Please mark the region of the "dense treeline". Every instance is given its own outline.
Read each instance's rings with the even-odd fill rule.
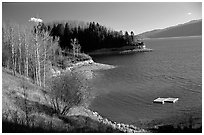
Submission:
[[[104,26],[97,24],[99,23],[91,22],[83,25],[66,22],[67,23],[61,23],[57,22],[59,23],[47,24],[47,30],[49,30],[50,31],[52,36],[56,36],[59,37],[59,43],[62,49],[68,49],[72,48],[71,43],[71,39],[72,39],[76,38],[81,46],[81,50],[84,52],[88,52],[103,48],[117,48],[128,45],[135,45],[134,41],[133,40],[134,34],[131,30],[131,32],[130,36],[127,31],[123,34],[122,30],[120,32],[109,29]]]

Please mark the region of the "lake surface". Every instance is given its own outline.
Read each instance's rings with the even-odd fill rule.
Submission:
[[[167,124],[184,124],[188,122],[191,117],[195,125],[201,124],[202,112],[202,37],[192,37],[190,38],[180,38],[162,39],[146,40],[145,42],[147,47],[155,50],[150,52],[122,55],[114,55],[93,57],[94,61],[117,66],[113,69],[100,71],[94,71],[95,77],[92,82],[96,97],[92,102],[90,106],[91,109],[99,112],[103,116],[114,121],[137,125],[137,126],[144,127],[160,124],[162,123]],[[178,97],[179,101],[173,104],[169,103],[161,104],[156,104],[151,101],[158,97]]]

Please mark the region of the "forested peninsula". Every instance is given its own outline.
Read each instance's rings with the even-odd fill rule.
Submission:
[[[89,52],[104,48],[119,48],[125,46],[133,46],[137,45],[135,41],[134,40],[134,32],[132,31],[131,30],[130,35],[126,30],[125,32],[119,31],[119,32],[106,27],[94,22],[87,23],[74,21],[67,21],[69,22],[65,22],[51,23],[45,24],[45,27],[47,27],[47,30],[50,31],[51,36],[55,36],[59,37],[60,41],[59,43],[61,48],[63,49],[67,49],[72,48],[70,41],[75,38],[76,38],[79,43],[81,46],[81,51],[86,53]]]

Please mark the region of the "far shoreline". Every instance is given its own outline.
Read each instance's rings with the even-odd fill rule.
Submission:
[[[127,49],[121,48],[115,50],[115,48],[105,48],[91,52],[88,52],[87,54],[93,57],[93,56],[104,55],[111,55],[118,54],[120,55],[133,53],[142,52],[149,52],[153,51],[153,49],[147,48],[141,48],[141,49],[134,46],[128,48]]]
[[[154,38],[146,38],[140,39],[144,41],[145,40],[159,40],[172,39],[182,39],[187,38],[185,39],[190,38],[202,38],[202,35],[199,35],[195,36],[187,36],[173,37],[168,37]]]

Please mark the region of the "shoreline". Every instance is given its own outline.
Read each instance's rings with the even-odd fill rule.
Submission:
[[[188,38],[202,38],[202,35],[197,35],[195,36],[187,36],[173,37],[167,37],[153,38],[144,38],[141,40],[158,40],[171,39],[180,39],[185,38],[183,39]]]
[[[129,133],[146,133],[150,132],[146,130],[135,126],[131,124],[118,123],[110,120],[106,118],[105,118],[98,113],[98,112],[90,110],[90,109],[83,107],[75,107],[73,108],[72,108],[68,115],[69,116],[85,116],[97,121],[102,124],[106,124],[104,125],[112,127],[114,130],[118,130],[122,132]]]
[[[54,132],[54,129],[60,129],[60,131],[65,131],[76,132],[78,128],[82,130],[79,131],[86,131],[82,129],[90,129],[88,131],[103,132],[113,132],[136,133],[165,132],[169,132],[173,130],[175,132],[184,132],[185,127],[177,128],[172,125],[166,124],[156,124],[152,123],[153,125],[151,129],[149,126],[147,128],[131,124],[126,124],[119,122],[115,122],[102,116],[97,112],[92,110],[87,107],[81,106],[76,106],[72,107],[67,115],[57,115],[51,112],[47,113],[48,112],[47,108],[43,108],[50,105],[49,104],[44,97],[45,96],[40,88],[26,79],[24,83],[29,86],[29,91],[26,99],[30,102],[38,103],[38,105],[34,104],[31,104],[33,111],[28,114],[29,119],[35,118],[35,121],[33,121],[36,127],[40,126],[42,121],[46,121],[43,123],[49,130],[50,124],[49,126],[50,121],[52,124],[51,128],[52,128]],[[22,86],[17,84],[21,81],[20,80],[24,78],[24,76],[13,76],[12,71],[4,69],[3,72],[3,77],[6,79],[2,83],[3,87],[2,94],[4,95],[2,101],[2,110],[4,115],[4,120],[8,120],[16,119],[23,120],[25,117],[25,113],[22,107],[24,106],[24,101],[18,99],[24,98]],[[189,128],[188,131],[195,132],[201,132],[202,128]],[[14,115],[16,111],[19,115]],[[39,109],[39,105],[43,107]],[[12,86],[11,84],[12,81]]]
[[[121,51],[120,54],[127,54],[139,52],[150,52],[154,50],[149,48],[145,48],[143,49],[137,49],[129,50]]]
[[[78,62],[73,64],[65,69],[61,69],[54,66],[52,66],[51,70],[52,76],[58,76],[63,73],[70,72],[82,72],[91,71],[102,70],[106,70],[116,68],[116,66],[106,64],[98,63],[94,62],[91,58],[91,60],[87,60]]]
[[[106,64],[98,63],[94,62],[91,58],[91,60],[81,61],[83,62],[78,62],[69,67],[66,68],[66,70],[74,71],[76,70],[80,71],[78,70],[105,70],[115,68],[115,66]]]
[[[111,126],[112,128],[120,130],[120,131],[130,133],[143,132],[147,133],[148,132],[159,132],[165,130],[169,130],[167,131],[173,130],[178,131],[176,130],[180,131],[179,128],[175,127],[174,125],[165,123],[161,124],[156,124],[152,126],[148,127],[150,126],[143,127],[135,125],[130,124],[118,123],[114,121],[111,121],[111,120],[101,116],[98,112],[92,111],[92,110],[88,108],[84,108],[82,113],[81,115],[84,115],[97,120],[98,121],[104,124]],[[74,64],[74,66],[69,70],[74,71],[80,71],[86,75],[90,72],[85,72],[88,70],[92,71],[89,68],[92,64],[98,64],[103,67],[104,64],[97,63],[96,63],[92,60],[88,60],[88,61],[81,62]],[[105,64],[105,66],[112,66],[110,67],[115,68],[114,66],[108,65]],[[82,114],[84,113],[85,113],[88,112],[87,114]],[[195,130],[197,129],[193,129],[191,130]],[[183,130],[182,128],[181,132]],[[98,70],[97,68],[96,70]]]
[[[145,48],[139,49],[134,46],[129,47],[128,45],[126,48],[109,48],[111,49],[106,48],[98,50],[92,52],[88,52],[87,54],[92,56],[99,55],[105,55],[120,54],[128,54],[140,52],[149,52],[153,51],[153,49],[147,48]]]
[[[106,118],[101,116],[98,112],[94,111],[93,111],[87,107],[86,107],[78,106],[80,107],[75,107],[71,108],[71,110],[68,114],[67,116],[85,116],[97,121],[102,124],[104,124],[107,126],[109,126],[115,130],[118,130],[122,132],[129,133],[139,133],[137,132],[147,133],[148,131],[144,129],[140,128],[130,124],[118,123],[110,120]],[[91,60],[81,61],[83,62],[78,62],[69,67],[68,67],[63,71],[58,73],[60,74],[66,72],[77,72],[87,77],[87,79],[92,79],[93,77],[92,71],[99,70],[106,70],[116,68],[116,66],[106,64],[98,63],[94,62],[91,58]]]
[[[2,104],[3,105],[2,109],[4,115],[2,117],[4,124],[8,124],[14,119],[18,119],[19,120],[24,121],[27,116],[30,121],[32,118],[36,118],[30,123],[34,123],[32,127],[27,126],[17,122],[14,124],[14,128],[12,128],[12,132],[15,132],[15,128],[24,126],[27,131],[29,131],[29,128],[32,129],[40,127],[41,129],[42,123],[46,128],[43,130],[49,132],[49,129],[52,128],[52,131],[63,132],[67,131],[74,132],[80,131],[95,132],[95,133],[102,132],[128,133],[149,132],[145,130],[135,126],[122,123],[117,123],[107,119],[107,118],[103,117],[97,112],[93,111],[87,107],[81,105],[72,107],[67,115],[58,115],[54,113],[50,110],[47,110],[50,104],[44,97],[45,96],[42,91],[39,87],[32,83],[28,80],[25,80],[26,85],[30,85],[28,94],[27,92],[27,97],[24,97],[23,92],[22,86],[17,85],[22,78],[16,77],[9,73],[6,69],[3,73],[3,76],[8,79],[2,82],[4,86],[3,93],[4,96]],[[32,111],[26,114],[25,110],[23,109],[24,105],[24,101],[19,99],[26,98],[28,103],[33,103],[28,107],[32,107]],[[4,131],[10,130],[4,125]],[[12,80],[12,85],[9,84]],[[19,114],[15,115],[15,112]]]

